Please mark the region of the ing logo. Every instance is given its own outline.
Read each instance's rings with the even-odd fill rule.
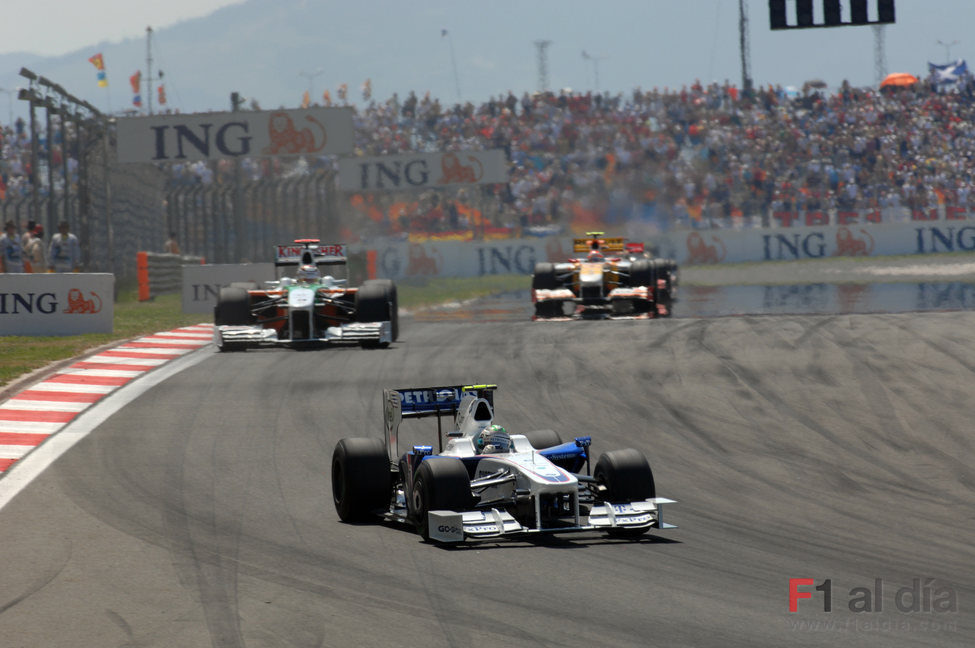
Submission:
[[[271,155],[283,153],[287,154],[314,153],[323,149],[327,141],[327,134],[324,126],[312,116],[306,114],[305,119],[312,125],[301,129],[296,128],[291,116],[286,112],[280,111],[272,114],[269,119],[268,130],[271,144],[262,151]]]
[[[688,234],[686,245],[687,245],[688,253],[687,264],[713,264],[722,262],[726,256],[726,249],[721,239],[712,234],[710,238],[714,243],[708,244],[700,233],[695,231]]]
[[[439,181],[439,184],[461,183],[476,183],[484,174],[483,166],[479,160],[473,156],[466,156],[470,163],[466,165],[462,163],[456,153],[450,152],[444,154],[441,159],[441,168],[442,176]]]
[[[421,276],[438,275],[443,262],[442,256],[435,248],[431,248],[431,252],[427,252],[423,245],[416,243],[411,243],[409,247],[407,268],[405,274],[408,276]]]
[[[836,235],[836,249],[833,253],[833,256],[870,256],[874,248],[874,239],[866,230],[862,229],[859,230],[865,238],[858,237],[846,226],[838,228]]]
[[[68,308],[63,312],[66,314],[96,314],[100,312],[102,308],[102,301],[96,292],[91,292],[91,299],[85,299],[84,294],[80,289],[72,288],[68,294]]]

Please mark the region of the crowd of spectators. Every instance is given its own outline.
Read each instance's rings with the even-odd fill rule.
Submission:
[[[970,80],[945,93],[926,83],[892,89],[854,88],[845,83],[836,91],[806,87],[800,93],[770,86],[745,94],[730,83],[704,85],[696,82],[678,90],[651,90],[612,95],[566,91],[516,95],[510,92],[478,105],[469,103],[446,106],[431,96],[392,97],[355,109],[356,155],[377,156],[412,152],[502,148],[509,162],[509,183],[467,189],[468,195],[430,193],[413,198],[392,195],[357,197],[377,226],[390,232],[416,226],[433,231],[467,227],[489,214],[491,226],[548,226],[589,221],[607,226],[637,219],[659,228],[776,226],[775,213],[870,211],[887,220],[906,219],[915,211],[949,205],[967,210],[975,205],[973,168],[975,149],[975,91]],[[20,121],[3,129],[0,177],[8,195],[28,191],[30,137]],[[251,180],[309,173],[336,165],[333,158],[292,161],[257,159],[243,161],[243,175]],[[230,163],[173,165],[171,178],[176,185],[227,181],[232,171]],[[59,129],[52,145],[60,156]],[[40,132],[42,152],[49,145]]]
[[[18,117],[13,124],[0,124],[0,200],[29,196],[31,192],[32,141],[28,122]],[[60,121],[56,115],[52,117],[53,126],[49,143],[46,127],[41,127],[37,135],[39,195],[47,196],[52,193],[48,180],[48,159],[52,161],[53,194],[58,194],[64,190],[64,156],[67,149],[68,180],[73,187],[78,182],[78,164],[74,130],[73,125],[69,122],[66,130],[62,129]],[[69,145],[66,150],[64,143],[66,134]]]
[[[746,96],[731,84],[693,84],[678,91],[634,91],[630,96],[564,92],[501,97],[476,107],[470,104],[444,110],[436,99],[411,97],[371,106],[358,115],[359,152],[366,156],[420,151],[503,148],[511,163],[509,185],[493,188],[504,221],[537,224],[591,216],[604,224],[636,219],[652,221],[662,229],[674,227],[732,227],[777,225],[776,213],[864,211],[888,221],[909,219],[914,212],[950,205],[968,209],[974,208],[975,94],[970,81],[951,92],[940,92],[929,84],[883,90],[851,88],[846,82],[836,93],[808,87],[799,92],[768,86]]]

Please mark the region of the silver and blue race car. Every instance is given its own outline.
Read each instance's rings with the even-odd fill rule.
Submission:
[[[494,423],[494,385],[458,385],[384,390],[385,438],[342,438],[333,451],[331,477],[334,505],[342,522],[384,519],[412,525],[425,540],[441,543],[458,543],[471,540],[546,533],[601,531],[613,536],[638,537],[653,529],[677,528],[663,521],[662,509],[675,501],[657,496],[652,471],[646,457],[634,448],[604,452],[590,471],[591,436],[583,436],[564,443],[555,430],[539,430],[513,435]],[[437,418],[437,445],[413,445],[401,453],[398,431],[403,418]],[[444,418],[451,422],[444,432]]]

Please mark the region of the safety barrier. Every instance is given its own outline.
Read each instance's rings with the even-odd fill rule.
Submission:
[[[162,294],[180,292],[182,288],[182,266],[187,265],[196,265],[206,263],[203,257],[140,251],[137,256],[138,301],[146,301]]]

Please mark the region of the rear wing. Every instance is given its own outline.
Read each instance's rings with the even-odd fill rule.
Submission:
[[[589,238],[573,238],[573,253],[583,253],[592,251],[609,252],[619,253],[625,251],[625,239],[621,237],[601,238],[602,232],[589,232]]]
[[[318,239],[297,239],[293,244],[276,245],[275,267],[307,265],[343,265],[347,263],[346,248],[345,244],[321,244]]]
[[[384,389],[383,393],[386,449],[391,462],[395,463],[399,458],[398,439],[398,428],[403,418],[415,418],[436,416],[438,424],[438,440],[442,438],[441,419],[442,415],[455,415],[464,397],[471,396],[486,399],[493,409],[493,395],[498,385],[464,385],[442,386],[400,389]]]

